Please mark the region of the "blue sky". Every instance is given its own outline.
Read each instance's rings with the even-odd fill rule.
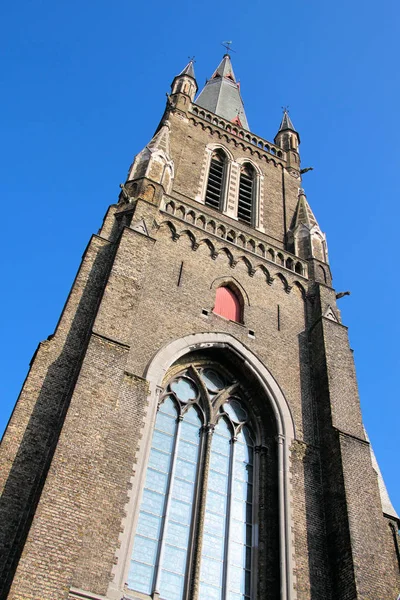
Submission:
[[[290,115],[301,136],[302,166],[314,166],[314,171],[305,175],[303,183],[310,203],[327,237],[335,289],[351,291],[351,295],[339,301],[344,323],[349,326],[356,364],[364,419],[392,499],[400,512],[400,485],[398,477],[398,428],[399,322],[396,311],[399,295],[398,259],[400,126],[399,121],[398,30],[400,13],[399,2],[360,0],[330,2],[289,0],[285,3],[222,1],[185,2],[71,1],[17,1],[4,3],[0,11],[2,107],[0,118],[4,142],[1,149],[2,245],[2,290],[0,312],[2,323],[0,432],[5,426],[38,343],[52,333],[90,235],[98,229],[108,204],[115,202],[133,156],[147,143],[156,128],[165,104],[165,95],[175,74],[185,66],[188,56],[196,55],[196,75],[200,87],[211,74],[223,55],[222,40],[233,40],[233,66],[240,85],[251,130],[272,141],[279,124],[282,105],[290,106]]]

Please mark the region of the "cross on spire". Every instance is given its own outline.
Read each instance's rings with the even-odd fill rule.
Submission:
[[[227,52],[225,52],[229,55],[230,52],[237,52],[231,48],[231,46],[233,42],[231,41],[225,41],[220,45],[223,45],[226,49]]]
[[[191,56],[188,56],[189,62],[194,63],[196,63],[195,56],[189,57]]]

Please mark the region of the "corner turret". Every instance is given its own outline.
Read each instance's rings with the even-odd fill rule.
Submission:
[[[326,284],[331,285],[331,277],[329,265],[326,239],[326,235],[322,232],[307,200],[304,190],[300,187],[299,192],[298,201],[291,227],[288,233],[288,242],[292,252],[301,258],[308,260],[310,267],[310,273],[316,280]]]
[[[279,129],[274,139],[274,143],[285,151],[287,155],[288,171],[293,170],[300,174],[300,158],[299,154],[300,136],[296,130],[291,120],[287,109],[285,108]]]
[[[139,196],[148,201],[158,203],[161,198],[163,193],[169,193],[171,189],[174,175],[174,164],[170,156],[170,146],[169,142],[170,126],[168,120],[165,120],[157,131],[152,139],[141,152],[137,154],[130,168],[125,186],[122,188],[127,192],[120,195],[120,202],[130,201]]]
[[[198,88],[195,76],[194,67],[194,59],[191,59],[184,69],[173,80],[171,87],[171,94],[170,99],[176,108],[186,109],[188,100],[192,103],[197,92]]]

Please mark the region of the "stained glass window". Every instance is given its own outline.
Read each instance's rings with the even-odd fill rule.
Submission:
[[[206,402],[217,402],[220,393],[232,384],[230,376],[208,366],[197,369],[194,374],[187,371],[176,377],[167,385],[157,414],[128,575],[128,588],[149,595],[158,592],[161,600],[188,600],[190,596],[190,582],[196,566],[189,561],[196,542],[198,514],[203,513],[200,570],[200,600],[250,600],[251,588],[250,579],[252,552],[253,502],[253,444],[247,413],[239,397],[228,397],[216,413],[208,456],[200,453],[201,446],[206,452],[207,444],[201,444],[201,436],[205,435],[203,425],[203,408]],[[200,392],[199,379],[201,379],[208,394],[208,400]],[[201,498],[205,499],[204,511],[200,508]],[[205,494],[196,493],[196,489],[200,490],[206,486]],[[206,462],[209,469],[203,469]]]

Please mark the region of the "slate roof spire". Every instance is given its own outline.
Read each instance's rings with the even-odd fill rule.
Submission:
[[[280,137],[279,134],[281,134],[285,132],[292,132],[297,135],[298,139],[298,144],[300,144],[300,136],[298,132],[295,128],[290,117],[288,112],[288,108],[285,107],[283,110],[283,115],[279,129],[277,135],[275,136],[275,140]]]
[[[194,59],[190,59],[189,63],[186,66],[179,74],[178,77],[185,75],[187,75],[195,79],[194,64]]]
[[[195,102],[199,106],[227,120],[235,123],[248,130],[249,128],[242,98],[240,92],[240,86],[235,77],[231,62],[231,58],[229,54],[225,54],[222,60],[211,77],[206,83]]]

